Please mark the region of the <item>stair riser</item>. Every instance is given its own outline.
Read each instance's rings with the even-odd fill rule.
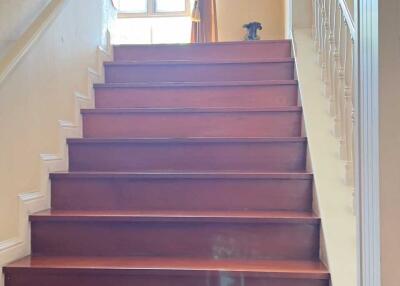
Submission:
[[[158,138],[162,137],[169,138],[203,137],[297,137],[301,135],[301,122],[302,114],[299,110],[290,112],[260,112],[212,113],[196,113],[190,112],[180,113],[164,112],[144,113],[128,113],[124,112],[100,113],[83,113],[83,133],[85,138]]]
[[[123,257],[136,256],[159,257],[190,257],[224,259],[318,259],[319,233],[319,225],[315,224],[258,223],[202,222],[141,222],[89,221],[66,221],[56,222],[36,221],[32,222],[32,251],[33,255],[50,256],[119,256]]]
[[[283,41],[281,42],[277,42],[250,44],[245,43],[232,45],[227,44],[221,45],[213,45],[191,46],[187,45],[177,46],[163,46],[155,45],[154,47],[132,46],[118,46],[114,47],[114,61],[157,60],[223,60],[221,59],[229,60],[240,59],[244,58],[249,59],[282,58],[291,57],[291,45],[289,41]]]
[[[282,62],[272,63],[269,62],[265,63],[248,63],[226,64],[174,64],[152,65],[142,65],[138,64],[126,65],[105,65],[105,75],[107,83],[124,83],[147,82],[207,82],[230,81],[245,81],[268,80],[290,80],[294,79],[294,66],[293,62]]]
[[[284,210],[305,211],[311,209],[312,195],[312,180],[292,179],[288,180],[276,179],[165,179],[126,179],[106,178],[102,179],[80,178],[52,178],[52,209],[57,210],[183,210],[222,210]]]
[[[79,271],[67,271],[54,274],[48,274],[39,272],[36,274],[35,272],[27,273],[23,272],[18,275],[10,275],[6,276],[6,286],[69,286],[73,285],[86,286],[130,286],[134,285],[139,286],[209,286],[219,286],[223,285],[236,286],[329,286],[329,280],[297,279],[278,279],[263,277],[254,278],[246,277],[246,274],[237,273],[233,276],[231,273],[219,272],[219,274],[213,275],[206,273],[202,275],[150,275],[146,276],[142,275],[136,275],[91,274],[83,274]]]
[[[127,143],[105,143],[99,144],[87,142],[82,144],[69,144],[70,171],[133,171],[184,171],[188,172],[203,171],[232,171],[265,172],[300,172],[305,170],[306,142],[240,143],[228,143],[224,142],[216,143],[141,143],[137,144]]]
[[[296,106],[298,102],[298,96],[297,85],[278,85],[274,86],[248,86],[226,87],[177,87],[173,88],[169,87],[139,88],[96,88],[96,95],[95,99],[97,108],[132,108],[136,107],[171,108],[194,107],[233,107],[256,108],[282,106]]]

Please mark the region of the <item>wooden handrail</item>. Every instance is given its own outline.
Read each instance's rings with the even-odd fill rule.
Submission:
[[[355,39],[356,35],[356,32],[355,25],[354,21],[347,4],[345,0],[338,0],[343,13],[343,18],[344,16],[345,21],[348,26],[352,39]]]
[[[0,62],[0,85],[29,50],[31,47],[39,38],[43,33],[56,18],[64,6],[69,0],[52,0],[30,26],[16,42],[10,50]]]

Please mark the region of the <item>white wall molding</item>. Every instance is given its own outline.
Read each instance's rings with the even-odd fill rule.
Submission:
[[[359,154],[356,162],[357,166],[357,181],[358,225],[360,270],[360,278],[359,285],[364,286],[381,286],[381,280],[380,220],[379,165],[379,81],[379,9],[379,0],[360,0],[358,4],[358,58],[358,71],[359,75],[358,86],[358,101],[356,106],[357,110],[358,142],[357,146]]]

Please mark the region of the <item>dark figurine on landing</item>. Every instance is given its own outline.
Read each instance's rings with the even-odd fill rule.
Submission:
[[[256,40],[260,40],[260,36],[256,34],[258,30],[262,30],[262,24],[258,22],[253,22],[246,24],[242,27],[246,29],[247,29],[247,34],[245,38],[245,40],[251,40],[249,41]]]

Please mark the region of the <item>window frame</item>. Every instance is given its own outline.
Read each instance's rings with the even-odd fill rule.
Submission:
[[[148,12],[144,13],[124,12],[118,11],[118,18],[136,18],[157,17],[187,17],[191,15],[191,4],[190,0],[185,0],[185,11],[169,12],[157,12],[156,9],[156,1],[158,0],[147,0],[147,11]]]

